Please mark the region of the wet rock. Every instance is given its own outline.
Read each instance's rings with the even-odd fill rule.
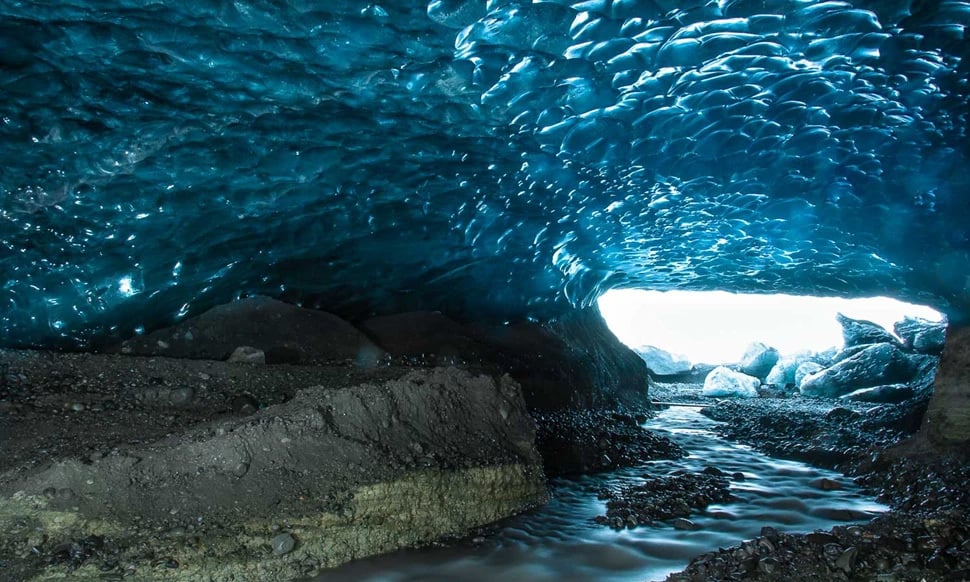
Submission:
[[[816,487],[822,490],[826,491],[830,491],[841,490],[844,488],[843,484],[838,481],[832,479],[824,478],[815,479],[811,484]]]
[[[230,355],[226,362],[233,363],[260,364],[266,364],[266,357],[264,352],[257,348],[249,346],[239,346]]]
[[[836,559],[835,565],[847,574],[851,573],[855,566],[856,559],[858,555],[858,549],[854,547],[850,547],[842,552],[837,560]]]
[[[274,555],[281,556],[287,554],[295,548],[296,542],[295,538],[290,533],[283,533],[274,537],[271,541],[271,545]]]
[[[838,322],[842,327],[842,332],[845,348],[870,344],[880,344],[885,343],[898,345],[896,338],[888,331],[879,325],[869,321],[852,319],[840,313],[836,317]]]
[[[742,373],[759,379],[764,379],[778,362],[780,356],[778,351],[774,348],[759,342],[755,342],[748,346],[739,364],[739,368]]]
[[[672,520],[671,519],[671,524],[675,529],[685,531],[696,531],[700,529],[700,526],[694,522],[688,519],[684,518],[677,518]]]
[[[733,371],[726,367],[720,366],[711,371],[705,379],[702,394],[709,397],[730,397],[753,398],[758,396],[758,389],[762,383],[757,378],[738,372]]]

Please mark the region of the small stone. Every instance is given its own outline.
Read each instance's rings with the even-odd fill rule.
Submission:
[[[247,395],[241,395],[234,397],[231,403],[231,407],[234,412],[248,415],[253,414],[258,410],[258,404],[255,399]]]
[[[158,340],[157,343],[158,348],[163,349],[168,349],[171,345],[167,342],[162,340]]]
[[[746,477],[744,473],[740,472],[734,472],[732,475],[732,479],[736,481],[742,481],[746,480]]]
[[[813,544],[822,545],[833,543],[838,543],[838,538],[831,534],[823,532],[813,532],[805,536],[806,541]]]
[[[194,397],[194,392],[193,388],[184,385],[183,387],[177,388],[171,391],[169,398],[170,404],[177,406],[184,406],[190,404]]]
[[[240,462],[233,467],[232,472],[233,475],[240,478],[244,476],[248,473],[249,469],[249,464],[245,462]]]
[[[854,547],[850,547],[841,553],[839,557],[836,561],[836,567],[841,568],[846,574],[851,573],[854,567],[858,553],[858,549]]]
[[[296,542],[293,536],[288,533],[283,533],[274,537],[271,542],[273,553],[278,556],[284,555],[292,551],[295,547]]]
[[[679,518],[672,520],[672,524],[675,529],[683,531],[695,531],[701,528],[696,524],[696,523],[688,519],[684,518]]]
[[[844,487],[841,483],[835,480],[826,478],[820,478],[812,481],[812,485],[824,491],[842,490]]]
[[[257,348],[249,346],[240,346],[235,349],[226,362],[233,363],[262,364],[266,364],[266,357],[264,352]]]
[[[75,412],[80,412],[84,411],[86,407],[83,403],[79,403],[75,402],[77,403],[72,403],[70,406],[70,410],[74,411]]]
[[[780,566],[780,562],[773,558],[770,557],[759,560],[758,565],[759,570],[765,574],[770,575],[776,572]]]

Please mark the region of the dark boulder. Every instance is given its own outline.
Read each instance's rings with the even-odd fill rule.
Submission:
[[[846,348],[862,345],[871,344],[879,344],[884,343],[893,344],[898,343],[896,339],[889,331],[875,323],[869,321],[852,319],[840,313],[836,317],[842,328],[844,344]]]
[[[169,327],[127,340],[110,351],[143,356],[161,356],[177,358],[225,360],[240,346],[249,346],[265,352],[265,363],[327,364],[353,360],[370,365],[376,362],[380,354],[379,348],[353,325],[330,313],[303,308],[266,297],[257,296],[218,306],[197,316]]]
[[[555,321],[542,324],[528,322],[492,327],[461,324],[439,313],[427,312],[406,313],[364,321],[362,328],[393,357],[414,359],[435,364],[451,361],[500,373],[508,373],[521,384],[528,404],[533,410],[553,410],[615,407],[619,405],[642,406],[647,403],[647,369],[643,360],[614,336],[597,310],[591,309],[573,311]]]

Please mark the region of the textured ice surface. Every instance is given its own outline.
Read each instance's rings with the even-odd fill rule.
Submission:
[[[348,0],[0,1],[0,344],[77,342],[158,326],[249,291],[280,295],[351,316],[419,307],[489,318],[548,317],[571,305],[588,305],[605,289],[618,286],[835,294],[885,294],[931,302],[958,319],[970,313],[968,102],[970,1],[665,0],[356,2]]]

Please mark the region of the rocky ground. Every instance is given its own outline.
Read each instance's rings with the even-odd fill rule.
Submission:
[[[535,447],[535,429],[518,386],[511,378],[475,374],[458,368],[362,368],[354,364],[327,366],[260,365],[201,360],[0,350],[0,443],[0,580],[102,579],[240,581],[296,578],[362,556],[428,543],[442,536],[457,535],[542,503],[546,496],[541,461]]]
[[[686,451],[669,439],[640,427],[652,413],[649,409],[623,410],[614,412],[600,411],[559,411],[533,414],[537,427],[537,447],[542,455],[546,474],[550,477],[566,475],[595,473],[639,465],[649,460],[662,459],[674,459],[686,456]]]
[[[599,499],[607,501],[607,513],[595,518],[598,523],[619,529],[653,525],[654,521],[680,519],[674,523],[674,527],[692,529],[693,523],[686,519],[692,513],[703,510],[712,504],[731,501],[733,497],[729,490],[729,479],[713,466],[700,473],[680,472],[661,477],[649,477],[642,483],[601,490],[598,495]],[[737,478],[744,478],[742,473]]]
[[[708,404],[703,413],[721,422],[720,431],[727,438],[743,442],[774,456],[789,458],[842,470],[892,508],[890,512],[864,525],[834,527],[831,531],[798,535],[781,533],[768,526],[757,539],[694,559],[685,571],[669,576],[668,581],[754,580],[773,581],[856,580],[905,581],[970,580],[970,493],[966,485],[970,480],[970,454],[962,450],[942,450],[914,437],[926,407],[926,399],[912,399],[897,405],[879,405],[807,399],[791,395],[720,401],[703,399],[698,385],[662,385],[651,391],[654,399]]]

